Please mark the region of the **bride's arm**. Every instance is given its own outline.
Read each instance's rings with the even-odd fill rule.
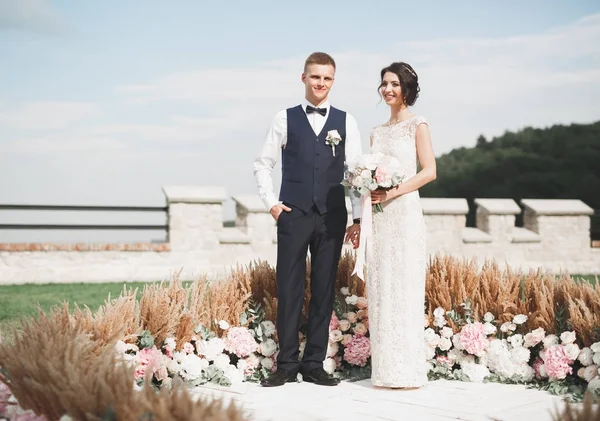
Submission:
[[[426,123],[422,123],[417,126],[416,135],[416,143],[417,155],[422,168],[416,175],[397,186],[387,191],[383,190],[377,190],[372,193],[372,204],[384,202],[417,190],[428,183],[436,179],[436,164],[435,157],[432,146],[430,132]]]
[[[436,179],[436,165],[435,156],[433,151],[429,129],[427,123],[423,123],[418,125],[416,132],[416,143],[417,155],[422,169],[413,177],[405,181],[390,191],[390,196],[394,197],[403,195],[418,190],[423,186]]]

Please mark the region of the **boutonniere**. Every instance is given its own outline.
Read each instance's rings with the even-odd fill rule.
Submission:
[[[337,130],[329,130],[327,134],[326,139],[326,143],[331,146],[332,150],[333,156],[335,156],[335,148],[342,140],[341,136],[340,135]]]

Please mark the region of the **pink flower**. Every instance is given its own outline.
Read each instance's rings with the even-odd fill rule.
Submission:
[[[354,333],[358,335],[362,335],[364,336],[367,332],[367,328],[364,323],[357,323],[354,328]]]
[[[532,367],[533,367],[536,378],[540,379],[544,377],[542,374],[541,369],[541,368],[544,363],[544,361],[540,358],[538,357],[534,362]]]
[[[361,310],[363,310],[367,308],[368,306],[368,300],[364,297],[358,297],[357,304],[357,308]],[[361,317],[360,315],[359,318]]]
[[[571,361],[565,354],[564,347],[560,345],[553,345],[547,349],[544,355],[544,363],[547,375],[552,378],[561,380],[565,378],[568,374],[572,374],[572,368],[570,365]]]
[[[385,181],[389,179],[389,177],[384,167],[380,166],[379,165],[376,169],[375,174],[375,180],[377,184],[381,184],[385,182]]]
[[[136,354],[136,360],[137,364],[135,376],[137,380],[145,376],[148,369],[151,369],[153,373],[160,368],[161,363],[162,353],[154,346],[151,348],[145,348]]]
[[[244,327],[232,327],[227,332],[227,336],[225,340],[225,349],[229,352],[234,354],[241,358],[244,358],[257,351],[259,346],[249,330]]]
[[[364,367],[365,366],[370,355],[370,341],[368,337],[361,335],[354,335],[351,340],[346,346],[343,357],[345,361],[353,365]]]
[[[330,320],[329,328],[329,332],[330,332],[339,328],[339,320],[335,313],[336,312],[332,312],[332,316]]]
[[[462,329],[459,340],[462,347],[470,354],[481,357],[489,342],[486,335],[484,326],[481,322],[476,322],[465,325]]]
[[[243,361],[245,361],[244,370],[244,374],[245,376],[249,376],[253,374],[255,370],[259,367],[260,363],[260,359],[255,355],[253,354],[242,360]]]
[[[439,364],[446,365],[451,367],[453,364],[453,363],[449,357],[444,355],[440,355],[436,357],[436,359]]]
[[[6,414],[5,413],[8,399],[12,396],[12,394],[10,390],[6,384],[1,381],[0,382],[0,415]]]
[[[29,410],[27,411],[22,413],[18,413],[14,415],[11,419],[13,421],[47,421],[47,418],[43,415],[37,416],[33,411]]]

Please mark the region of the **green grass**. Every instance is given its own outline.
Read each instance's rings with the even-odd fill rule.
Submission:
[[[576,282],[580,282],[582,281],[587,282],[593,285],[597,284],[596,276],[600,281],[600,275],[572,275]]]
[[[0,331],[18,324],[20,317],[37,315],[37,305],[46,312],[65,301],[69,303],[71,310],[77,302],[80,307],[88,306],[92,311],[96,311],[105,301],[109,295],[116,298],[123,290],[125,284],[129,290],[138,288],[138,297],[145,283],[140,282],[130,283],[102,283],[44,284],[38,285],[32,284],[0,286]]]

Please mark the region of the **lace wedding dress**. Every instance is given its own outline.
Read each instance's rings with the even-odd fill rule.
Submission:
[[[424,311],[426,264],[426,230],[418,190],[383,203],[383,211],[373,215],[373,253],[367,267],[367,289],[372,362],[372,385],[385,387],[420,387],[427,382],[427,374],[424,341]],[[427,122],[422,116],[415,116],[409,119],[390,125],[381,125],[373,128],[371,151],[397,157],[407,180],[417,173],[416,130],[418,125]]]

